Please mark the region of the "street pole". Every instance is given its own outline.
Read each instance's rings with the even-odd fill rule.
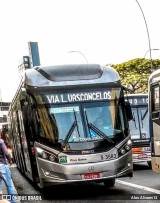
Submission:
[[[150,49],[148,50],[147,50],[144,56],[144,58],[145,58],[147,54],[150,50],[155,50],[153,51],[158,50],[160,51],[160,49]]]
[[[141,6],[138,1],[139,0],[135,0],[137,3],[140,9],[143,16],[143,17],[145,24],[147,32],[148,40],[149,50],[148,50],[150,54],[151,66],[151,70],[153,70],[152,58],[151,51],[151,46],[150,39],[149,32],[146,19],[143,11]]]
[[[86,62],[88,63],[88,61],[84,54],[82,52],[78,51],[70,51],[67,53],[72,53],[76,52],[79,53],[84,57]]]

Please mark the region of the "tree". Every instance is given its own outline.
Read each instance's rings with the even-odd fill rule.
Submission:
[[[112,65],[111,66],[116,69],[119,74],[121,79],[122,85],[129,87],[131,89],[131,93],[147,93],[148,91],[148,80],[151,73],[159,68],[160,68],[160,60],[158,59],[152,59],[152,70],[151,67],[151,61],[150,59],[140,58],[136,58],[120,64]]]

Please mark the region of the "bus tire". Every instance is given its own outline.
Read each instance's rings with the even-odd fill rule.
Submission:
[[[113,187],[115,184],[115,178],[111,178],[113,179],[107,179],[103,181],[105,186],[108,187]]]
[[[151,162],[151,161],[147,161],[147,163],[150,169],[151,167],[152,169]]]

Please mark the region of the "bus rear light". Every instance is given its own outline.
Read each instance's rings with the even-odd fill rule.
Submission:
[[[133,155],[134,154],[141,154],[142,152],[142,148],[140,147],[138,148],[132,148]]]

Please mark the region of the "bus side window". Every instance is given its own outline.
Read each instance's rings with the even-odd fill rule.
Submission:
[[[48,112],[48,108],[43,104],[43,98],[39,95],[40,96],[36,96],[35,98],[37,102],[37,103],[41,103],[41,105],[39,105],[37,110],[40,123],[39,121],[39,123],[41,127],[42,131],[43,129],[43,134],[47,140],[52,141],[50,142],[56,143],[58,140],[58,130],[57,126],[55,122],[55,118],[49,114],[51,113]]]
[[[160,104],[160,92],[159,94],[160,90],[160,89],[158,85],[155,85],[151,87],[151,96],[152,104],[151,108],[152,116],[153,120],[155,118],[159,118]]]
[[[153,99],[152,97],[153,101],[152,111],[158,111],[159,109],[159,98],[160,100],[159,95],[159,86],[155,86],[155,88],[154,86],[152,90],[153,92]]]

